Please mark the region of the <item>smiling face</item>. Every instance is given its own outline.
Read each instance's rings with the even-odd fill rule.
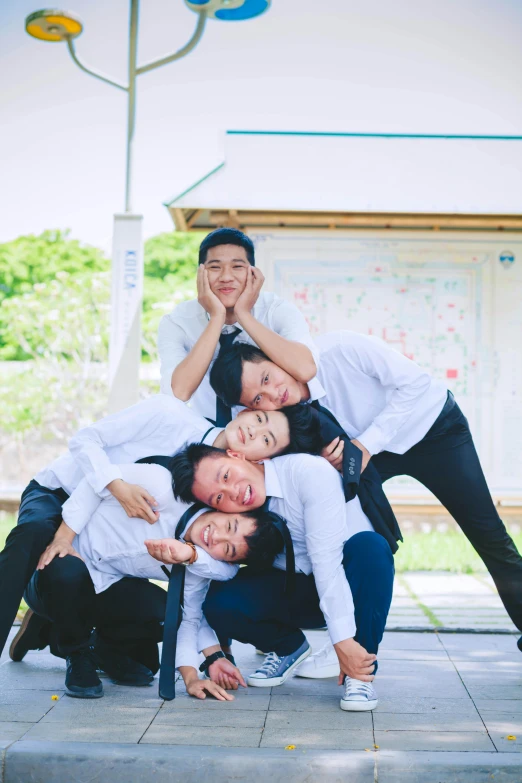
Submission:
[[[262,506],[266,498],[263,467],[245,459],[244,455],[230,450],[224,455],[203,458],[196,469],[192,490],[193,496],[209,506],[225,513],[233,513],[244,512]]]
[[[228,310],[233,309],[239,297],[245,288],[248,272],[251,268],[244,248],[233,244],[225,244],[210,248],[207,252],[207,256],[204,266],[208,273],[209,283],[211,290]]]
[[[244,454],[248,460],[260,460],[280,453],[286,449],[290,442],[290,434],[288,420],[286,416],[278,411],[273,411],[269,413],[265,411],[244,410],[239,413],[237,417],[227,424],[225,432],[228,448]]]
[[[306,385],[299,382],[277,365],[267,359],[260,362],[244,361],[241,381],[242,385],[241,404],[251,409],[256,410],[272,411],[296,404],[307,398],[308,391]]]
[[[232,514],[210,511],[198,517],[185,534],[185,539],[207,551],[214,559],[231,562],[244,561],[248,553],[248,545],[245,539],[255,531],[255,523],[252,518],[239,514]]]

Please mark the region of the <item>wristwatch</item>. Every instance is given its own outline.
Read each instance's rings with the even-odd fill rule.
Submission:
[[[193,551],[190,557],[187,561],[182,562],[181,565],[187,566],[191,565],[196,561],[198,557],[198,553],[195,545],[191,542],[189,542],[185,541],[184,543],[191,547]]]
[[[206,672],[211,665],[216,661],[221,658],[226,658],[225,653],[221,650],[216,652],[205,658],[205,660],[200,664],[199,669],[202,672]]]

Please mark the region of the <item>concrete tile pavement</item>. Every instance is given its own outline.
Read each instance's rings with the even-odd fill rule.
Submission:
[[[319,780],[418,783],[499,780],[518,783],[522,780],[522,655],[517,649],[514,634],[386,632],[379,654],[379,671],[375,683],[381,702],[374,713],[345,713],[338,708],[341,691],[334,680],[311,680],[295,677],[278,688],[240,690],[232,703],[190,699],[180,682],[175,702],[162,702],[157,696],[157,682],[150,688],[124,688],[104,679],[105,698],[86,702],[63,696],[64,662],[46,652],[28,654],[24,662],[16,664],[4,658],[0,670],[0,783],[13,783],[24,780],[49,783],[75,780],[108,779],[130,783],[153,770],[155,781],[196,780],[249,780],[254,773],[257,780]],[[261,660],[252,647],[233,644],[243,672],[252,671]],[[315,650],[328,639],[325,631],[307,632]],[[79,758],[90,758],[88,772]]]

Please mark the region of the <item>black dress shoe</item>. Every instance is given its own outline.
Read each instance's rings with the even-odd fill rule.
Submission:
[[[108,675],[114,683],[122,685],[135,686],[144,686],[149,685],[154,681],[154,676],[150,669],[134,660],[120,650],[116,647],[106,642],[97,634],[93,638],[94,644],[92,648],[93,657],[97,667]]]
[[[522,652],[522,635],[518,640],[517,645],[520,651]]]
[[[43,649],[48,645],[51,626],[50,622],[36,614],[30,609],[28,609],[17,633],[13,639],[9,649],[9,655],[12,660],[16,662],[21,662],[29,650],[39,650]]]
[[[65,684],[66,688],[66,694],[71,697],[89,699],[103,697],[103,686],[97,674],[95,661],[91,650],[88,646],[70,654],[67,658],[67,664]]]

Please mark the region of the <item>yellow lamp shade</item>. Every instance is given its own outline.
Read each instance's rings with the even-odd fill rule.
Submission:
[[[43,9],[30,14],[25,21],[25,28],[28,34],[37,39],[45,41],[60,42],[70,39],[76,38],[82,32],[83,28],[82,23],[68,12],[55,9]]]

